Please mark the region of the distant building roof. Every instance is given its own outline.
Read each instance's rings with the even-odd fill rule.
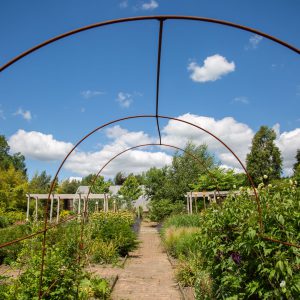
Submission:
[[[79,186],[76,192],[76,194],[88,194],[89,192],[89,190],[90,186]]]

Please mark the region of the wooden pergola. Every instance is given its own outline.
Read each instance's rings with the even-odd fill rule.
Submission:
[[[56,216],[56,222],[59,222],[60,206],[60,200],[71,200],[72,204],[71,206],[74,212],[75,207],[74,205],[77,201],[77,213],[80,215],[82,206],[82,211],[85,211],[87,207],[87,200],[103,200],[103,211],[109,211],[109,204],[110,194],[90,194],[76,193],[74,194],[52,194],[50,197],[50,210],[49,221],[52,222],[53,218],[53,212],[54,202],[57,201]],[[35,219],[38,220],[38,204],[39,200],[47,200],[49,196],[48,194],[33,194],[27,193],[27,206],[26,221],[28,221],[30,216],[29,214],[30,204],[30,200],[33,199],[35,200]],[[99,208],[98,203],[97,201],[95,209],[98,210]],[[115,202],[114,205],[115,206]]]

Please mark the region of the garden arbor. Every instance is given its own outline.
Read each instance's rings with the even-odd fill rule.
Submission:
[[[242,162],[229,146],[213,133],[208,131],[206,128],[187,121],[169,116],[164,116],[159,114],[159,95],[160,79],[161,57],[163,38],[163,30],[165,22],[169,20],[185,20],[218,24],[253,33],[266,38],[285,47],[300,55],[300,50],[293,46],[281,40],[255,29],[225,21],[201,17],[179,16],[168,15],[164,16],[149,16],[120,19],[107,21],[94,24],[71,31],[55,37],[40,44],[24,52],[7,63],[0,68],[0,72],[2,72],[21,59],[34,52],[50,44],[75,34],[95,28],[120,23],[132,22],[148,20],[153,20],[159,22],[156,82],[155,114],[131,116],[127,116],[123,118],[111,121],[96,128],[80,139],[63,160],[58,169],[52,182],[49,193],[45,196],[35,195],[28,195],[28,203],[33,196],[37,199],[45,198],[46,200],[44,223],[44,229],[35,234],[30,235],[2,245],[0,247],[4,247],[39,234],[43,234],[43,242],[42,261],[40,277],[39,299],[43,299],[43,294],[41,289],[43,281],[44,259],[46,251],[45,247],[47,235],[47,230],[49,230],[48,221],[49,205],[50,207],[50,221],[52,217],[53,204],[55,199],[62,199],[63,196],[53,195],[54,186],[61,169],[68,158],[75,149],[86,139],[96,132],[110,125],[132,119],[142,120],[147,119],[155,119],[159,141],[156,145],[161,146],[165,146],[179,149],[174,145],[168,145],[163,143],[160,128],[159,120],[172,120],[178,123],[185,124],[191,127],[208,134],[225,147],[235,158],[245,172],[252,187],[256,202],[259,215],[258,221],[260,230],[259,234],[263,238],[270,241],[292,246],[299,247],[298,245],[292,245],[286,241],[277,241],[271,238],[264,236],[262,219],[259,199],[253,181]],[[151,145],[137,145],[121,152],[112,158],[105,164],[100,169],[97,175],[100,175],[102,170],[113,160],[125,152],[138,147]],[[95,196],[89,190],[86,196],[84,203]],[[87,205],[85,205],[83,211],[77,211],[82,214],[86,214]],[[61,224],[58,221],[57,225]],[[27,218],[29,217],[27,212]]]

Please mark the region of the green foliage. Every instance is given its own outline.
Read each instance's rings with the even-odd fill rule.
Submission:
[[[98,176],[97,178],[95,174],[90,174],[82,179],[81,184],[82,185],[92,186],[91,187],[91,192],[94,193],[99,193],[99,194],[103,193],[107,193],[109,192],[109,188],[112,182],[108,181],[106,183],[103,176]]]
[[[182,202],[179,201],[174,203],[167,199],[162,199],[160,200],[151,200],[150,204],[149,205],[149,217],[151,221],[160,222],[164,220],[167,217],[173,214],[177,214],[183,212],[185,207]]]
[[[0,229],[0,244],[4,244],[5,243],[22,237],[31,233],[31,226],[26,224],[22,225],[18,225],[12,226],[6,228]],[[23,247],[23,243],[14,243],[16,244],[2,248],[0,248],[0,264],[4,263],[9,264],[17,259],[18,254],[19,254]]]
[[[246,184],[246,178],[245,174],[237,174],[232,170],[225,170],[221,168],[215,168],[211,169],[209,173],[207,172],[199,177],[198,183],[190,185],[192,189],[198,191],[209,190],[207,191],[214,190],[229,190],[236,189]]]
[[[6,170],[0,168],[0,208],[7,210],[21,209],[25,209],[26,205],[26,193],[28,189],[27,179],[23,172],[15,169],[11,164]]]
[[[259,236],[259,224],[256,203],[246,189],[242,189],[240,195],[231,195],[219,206],[214,204],[200,214],[200,224],[197,225],[198,231],[192,234],[184,227],[171,227],[176,217],[167,225],[174,231],[172,239],[170,237],[170,232],[164,230],[164,241],[173,240],[170,245],[174,255],[184,260],[185,265],[182,271],[179,271],[179,276],[185,282],[188,272],[192,276],[198,299],[297,299],[300,292],[299,254],[300,250],[294,247],[290,247],[265,240]],[[270,185],[264,187],[260,185],[259,190],[265,234],[278,240],[288,241],[299,245],[300,239],[300,190],[296,188],[295,182],[291,181],[288,186],[278,188]],[[187,234],[179,234],[181,230],[187,230]],[[195,257],[200,259],[195,261]]]
[[[65,180],[61,182],[57,188],[56,192],[62,194],[75,194],[77,190],[81,183],[81,182],[77,180],[73,180],[69,181],[70,180]]]
[[[299,169],[300,161],[300,149],[298,149],[295,157],[296,161],[293,167],[294,168],[294,172],[295,174],[298,169]]]
[[[136,200],[137,199],[142,195],[142,191],[136,178],[132,175],[129,175],[122,186],[119,191],[118,194],[122,195],[126,203],[128,209],[132,209],[132,201]]]
[[[29,192],[32,193],[45,193],[43,194],[49,193],[51,181],[51,175],[47,175],[46,171],[42,171],[39,175],[38,172],[35,173],[29,184]]]
[[[263,178],[270,180],[279,178],[282,170],[282,163],[281,154],[279,149],[274,142],[276,138],[276,134],[273,129],[271,129],[266,126],[261,126],[259,130],[255,135],[252,141],[252,145],[251,150],[246,159],[247,169],[256,184],[259,184]]]
[[[214,165],[214,158],[208,153],[206,145],[197,146],[189,142],[184,149],[186,151],[182,154],[176,153],[175,154],[172,161],[172,165],[169,172],[168,176],[169,178],[168,183],[166,186],[169,194],[167,198],[176,200],[183,199],[187,191],[189,191],[192,184],[196,184],[198,179],[200,175],[207,173],[207,170],[211,169]]]
[[[11,155],[9,153],[10,148],[4,135],[0,135],[0,169],[7,170],[12,166],[16,171],[22,172],[26,177],[26,173],[25,158],[21,153],[18,153]]]
[[[8,211],[4,212],[4,210],[0,208],[0,228],[4,228],[14,224],[16,223],[20,223],[24,222],[25,218],[25,213],[20,211]]]
[[[147,197],[153,200],[157,200],[162,199],[165,197],[165,190],[164,185],[165,185],[168,168],[164,167],[166,168],[159,169],[155,167],[151,167],[145,174],[144,184],[145,188],[145,193]]]
[[[109,298],[110,294],[110,289],[109,284],[105,279],[94,277],[90,278],[86,278],[84,279],[80,282],[79,291],[79,300],[102,299],[105,300],[107,299],[111,299]]]
[[[90,220],[90,224],[88,229],[91,240],[96,241],[93,246],[95,251],[97,252],[98,261],[102,260],[104,261],[109,259],[109,257],[114,257],[114,250],[119,255],[124,256],[136,248],[137,244],[137,236],[133,231],[131,227],[133,224],[133,215],[125,212],[109,213],[102,213],[94,213]],[[101,258],[101,253],[105,253],[105,251],[110,254],[106,258],[104,254]],[[103,245],[104,242],[107,245]],[[97,246],[99,246],[98,251]]]
[[[97,263],[104,264],[108,264],[117,262],[118,256],[118,251],[116,243],[113,241],[104,241],[98,238],[99,239],[95,239],[92,243],[91,250],[91,258],[92,262]]]
[[[200,227],[200,226],[202,223],[201,217],[198,215],[196,214],[192,215],[183,214],[179,215],[176,215],[172,216],[165,220],[165,221],[163,224],[163,230],[170,227],[177,227],[175,228],[182,227]]]
[[[126,175],[124,173],[120,172],[118,172],[115,176],[114,180],[114,184],[117,185],[123,185],[123,183],[124,183],[126,179]]]

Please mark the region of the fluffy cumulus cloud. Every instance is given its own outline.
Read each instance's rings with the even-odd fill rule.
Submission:
[[[204,129],[200,130],[187,124],[172,120],[168,122],[168,123],[163,130],[163,140],[170,144],[179,145],[182,147],[190,140],[197,144],[207,144],[209,151],[215,153],[217,159],[220,159],[222,164],[237,168],[240,168],[240,165],[230,152],[223,146],[221,142],[216,139],[211,135],[204,131],[206,130],[222,140],[224,142],[244,161],[247,153],[248,153],[254,133],[252,129],[248,125],[238,122],[233,117],[228,117],[218,120],[210,117],[200,116],[188,113],[178,117],[178,118],[194,124]]]
[[[30,121],[32,119],[31,112],[28,110],[24,110],[21,108],[20,108],[12,115],[19,116],[24,117],[22,118],[28,121]]]
[[[142,4],[141,8],[143,9],[141,10],[153,10],[155,9],[159,6],[157,1],[153,0],[150,0],[150,2],[146,2]]]
[[[295,162],[295,158],[297,150],[298,149],[300,149],[300,128],[297,128],[293,130],[288,132],[283,132],[278,135],[277,133],[277,138],[276,143],[279,148],[281,151],[283,159],[283,165],[285,174],[290,175],[293,173],[293,165]],[[278,130],[279,132],[279,128],[277,126]]]
[[[162,130],[162,142],[183,148],[190,139],[197,145],[208,144],[208,149],[225,168],[232,168],[238,171],[242,171],[241,165],[228,149],[219,141],[209,134],[208,131],[220,139],[233,150],[244,164],[246,156],[250,149],[254,131],[246,124],[239,122],[231,117],[216,119],[209,117],[187,113],[177,118],[195,124],[204,130],[200,130],[181,121],[170,120]],[[83,176],[96,172],[112,158],[120,152],[137,145],[157,143],[157,136],[153,137],[143,131],[130,131],[117,125],[106,129],[105,134],[109,141],[98,150],[90,151],[75,150],[67,160],[64,168],[78,175]],[[9,138],[9,144],[13,153],[20,152],[24,154],[26,158],[48,161],[53,160],[62,160],[72,147],[71,143],[56,140],[53,136],[34,131],[28,132],[21,130]],[[148,147],[135,148],[119,156],[105,167],[102,174],[109,177],[113,176],[119,171],[130,173],[139,173],[148,169],[153,166],[160,167],[171,164],[172,158],[163,147]],[[276,143],[280,149],[283,157],[285,174],[291,174],[297,149],[300,149],[300,128],[287,132],[280,133],[280,126],[277,124],[273,127],[277,135]]]
[[[227,59],[219,54],[215,54],[206,58],[202,66],[199,66],[196,62],[192,62],[188,65],[188,69],[191,73],[190,77],[193,81],[202,83],[210,81],[215,81],[219,79],[223,76],[235,70],[235,64],[232,60],[232,62],[227,61]]]
[[[156,139],[151,137],[143,131],[129,131],[118,125],[105,130],[107,137],[111,139],[111,142],[103,146],[101,150],[93,152],[76,152],[70,156],[70,158],[66,163],[65,168],[82,175],[86,175],[90,173],[98,172],[101,167],[105,164],[113,157],[122,151],[140,144],[144,144],[155,143]],[[145,171],[153,166],[160,167],[171,163],[171,156],[161,151],[155,152],[150,151],[143,148],[137,148],[121,155],[113,161],[104,169],[102,174],[106,176],[113,176],[119,171],[130,173],[130,172],[139,173]]]
[[[51,134],[46,134],[39,132],[33,131],[27,132],[23,130],[19,130],[9,138],[8,143],[13,153],[20,152],[28,158],[45,161],[58,160],[63,159],[70,150],[74,146],[70,143],[55,140]]]

